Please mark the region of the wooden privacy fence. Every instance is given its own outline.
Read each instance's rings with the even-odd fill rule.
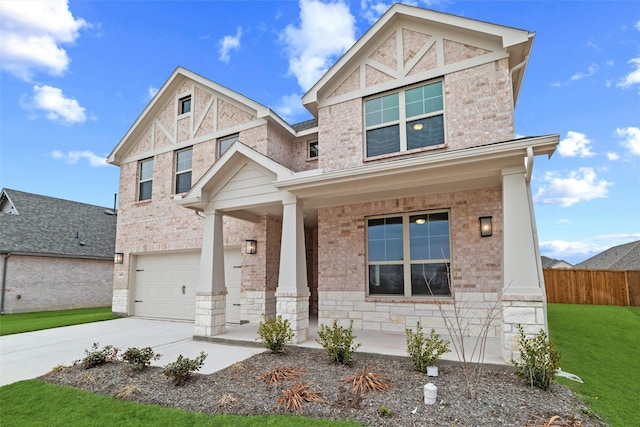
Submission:
[[[629,306],[640,307],[640,270],[602,270],[580,269],[543,269],[544,274],[547,302],[552,303],[583,304]]]

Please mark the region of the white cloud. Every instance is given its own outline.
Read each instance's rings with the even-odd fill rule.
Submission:
[[[640,31],[640,21],[637,21],[634,27],[639,31]]]
[[[640,84],[640,57],[638,58],[632,58],[628,63],[635,67],[635,70],[631,71],[628,75],[624,77],[622,81],[618,82],[615,86],[623,88],[628,88],[636,84]]]
[[[150,86],[147,88],[147,92],[145,96],[143,101],[144,103],[148,103],[157,93],[159,89],[152,86]]]
[[[620,156],[618,153],[613,152],[609,152],[605,155],[607,155],[608,160],[615,161],[615,160],[619,160]]]
[[[541,254],[555,259],[562,259],[575,264],[583,261],[595,255],[613,247],[640,239],[640,233],[621,233],[623,234],[603,235],[599,235],[587,238],[581,241],[571,241],[557,240],[540,242],[540,248]]]
[[[80,159],[87,159],[91,167],[99,167],[108,166],[107,159],[96,155],[92,152],[87,150],[83,151],[70,151],[66,153],[66,154],[59,150],[54,150],[51,154],[52,158],[60,160],[64,160],[66,163],[74,165],[78,163]]]
[[[220,53],[219,60],[223,62],[228,63],[230,59],[229,52],[232,50],[238,50],[240,47],[240,41],[242,34],[242,28],[238,26],[237,31],[235,36],[228,35],[223,38],[220,42],[220,46],[219,53]]]
[[[355,18],[351,15],[348,4],[341,0],[331,1],[326,3],[316,0],[300,0],[300,26],[288,25],[280,36],[280,40],[285,44],[285,51],[289,61],[289,75],[295,76],[300,87],[306,91],[327,71],[337,57],[345,52],[355,41]]]
[[[568,131],[565,139],[561,140],[558,146],[558,151],[561,156],[566,157],[574,157],[578,156],[583,158],[592,156],[595,154],[590,150],[591,141],[585,136],[587,135],[578,132]]]
[[[592,76],[598,71],[598,67],[596,65],[592,65],[588,67],[588,71],[586,73],[584,72],[579,72],[571,76],[570,80],[575,81],[588,77]]]
[[[36,110],[41,110],[49,120],[67,125],[85,122],[87,119],[84,108],[80,106],[77,100],[65,97],[61,89],[45,85],[41,86],[35,85],[33,88],[33,97],[28,101],[23,100],[22,104],[23,108],[33,111]]]
[[[68,67],[69,59],[66,51],[59,44],[72,44],[79,35],[79,30],[91,26],[81,18],[75,18],[69,9],[67,0],[32,0],[30,1],[0,1],[0,20],[3,24],[0,28],[0,62],[2,69],[26,81],[30,81],[36,70],[44,70],[54,76],[62,75]]]
[[[631,155],[640,156],[640,128],[636,127],[627,127],[625,128],[620,128],[616,129],[616,136],[624,139],[621,145],[628,149]]]
[[[303,106],[301,100],[301,95],[294,93],[293,94],[282,96],[279,104],[274,108],[278,115],[287,121],[295,120],[295,118],[303,114],[307,111]]]
[[[559,204],[563,207],[568,207],[577,203],[591,200],[597,198],[606,198],[608,194],[608,188],[614,184],[602,179],[598,180],[596,173],[593,168],[587,167],[582,167],[576,171],[572,171],[565,177],[560,176],[558,172],[547,172],[543,179],[547,183],[539,189],[533,200],[538,204]]]

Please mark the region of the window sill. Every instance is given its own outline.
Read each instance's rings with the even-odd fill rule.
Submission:
[[[152,203],[152,199],[147,199],[145,200],[139,200],[134,203],[134,206],[140,206]]]
[[[441,150],[447,147],[447,143],[441,144],[404,151],[391,153],[370,157],[364,158],[364,162],[381,161],[379,160],[393,159],[427,152]]]
[[[419,304],[452,304],[453,300],[450,296],[436,297],[424,296],[426,297],[422,297],[384,296],[365,296],[365,302],[380,303],[396,303]]]
[[[313,157],[315,158],[308,158],[307,157],[306,162],[311,162],[316,161],[316,162],[318,161],[318,157]]]

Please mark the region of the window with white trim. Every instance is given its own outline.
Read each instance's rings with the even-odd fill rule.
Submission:
[[[179,99],[179,113],[180,115],[188,113],[191,111],[191,95],[187,96]]]
[[[139,189],[138,200],[141,201],[146,200],[150,200],[152,196],[153,163],[153,158],[140,161],[139,166]]]
[[[175,178],[175,193],[178,194],[186,192],[191,188],[192,174],[192,147],[187,149],[181,150],[176,152],[175,162],[175,169],[176,173]]]
[[[387,154],[401,152],[445,143],[444,128],[443,82],[437,81],[429,84],[411,88],[365,100],[365,119],[366,157],[372,157]]]
[[[218,149],[219,157],[223,155],[230,147],[233,143],[239,140],[239,134],[236,134],[222,138],[219,139],[218,144]]]
[[[308,144],[308,152],[307,159],[309,160],[318,158],[319,153],[318,148],[318,141],[310,141]]]
[[[448,211],[432,211],[434,212],[411,213],[380,217],[367,218],[367,258],[368,296],[450,296],[449,278],[450,262],[450,232]]]

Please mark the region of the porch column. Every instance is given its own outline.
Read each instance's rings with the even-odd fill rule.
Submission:
[[[502,300],[503,336],[503,356],[506,361],[518,356],[517,340],[518,336],[517,325],[521,324],[526,334],[537,334],[541,328],[547,331],[546,304],[546,297],[538,244],[538,240],[530,186],[526,179],[524,166],[504,169],[502,173],[503,205],[503,280],[504,292]]]
[[[198,336],[211,336],[225,333],[226,313],[226,293],[224,267],[223,222],[223,214],[218,211],[205,212],[205,219],[198,285],[196,293],[195,326],[194,334]]]
[[[276,313],[289,321],[294,334],[293,343],[305,342],[309,336],[309,290],[307,280],[305,242],[303,218],[301,204],[293,197],[283,201],[282,235],[281,240],[279,278],[276,294]]]

